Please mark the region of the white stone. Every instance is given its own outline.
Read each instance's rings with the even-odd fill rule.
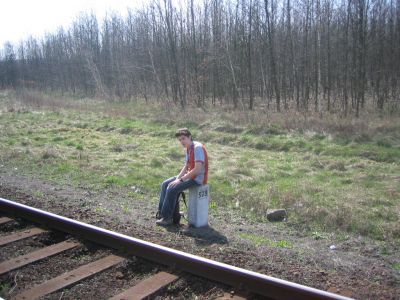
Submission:
[[[189,200],[188,215],[188,219],[189,225],[196,227],[202,227],[208,225],[208,220],[209,198],[209,187],[206,183],[206,185],[196,186],[189,189]]]

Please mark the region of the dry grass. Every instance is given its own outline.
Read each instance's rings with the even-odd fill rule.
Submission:
[[[218,131],[238,134],[247,129],[254,133],[274,133],[295,131],[313,135],[318,134],[338,136],[345,139],[354,139],[358,141],[368,141],[377,136],[388,134],[400,140],[400,121],[399,114],[385,114],[374,111],[370,108],[366,108],[357,119],[352,115],[344,117],[337,114],[323,113],[311,111],[304,113],[293,110],[279,113],[261,108],[252,111],[237,109],[227,106],[209,106],[201,108],[190,105],[183,112],[180,107],[174,106],[166,108],[166,104],[154,101],[150,105],[144,101],[139,99],[132,101],[112,101],[105,99],[96,99],[80,98],[70,102],[72,97],[48,94],[38,91],[18,90],[20,91],[8,91],[9,97],[21,100],[20,105],[12,104],[11,110],[18,110],[27,105],[32,108],[45,107],[53,111],[64,109],[74,109],[82,112],[86,111],[102,113],[112,117],[141,117],[149,119],[156,123],[169,124],[194,124],[204,130],[211,129]]]

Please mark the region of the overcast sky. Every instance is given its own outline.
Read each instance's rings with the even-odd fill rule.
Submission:
[[[14,45],[25,39],[31,35],[35,37],[40,37],[46,32],[53,32],[60,26],[67,28],[78,15],[80,12],[94,12],[100,20],[104,17],[107,11],[113,10],[125,15],[127,11],[127,6],[133,9],[143,7],[144,3],[149,3],[149,0],[113,0],[115,1],[107,0],[0,0],[0,50],[6,41],[10,41]]]

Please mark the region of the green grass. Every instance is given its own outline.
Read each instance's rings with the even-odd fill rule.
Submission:
[[[313,231],[312,233],[312,237],[316,240],[325,239],[327,238],[327,234],[326,234],[322,232],[317,231]]]
[[[0,297],[4,297],[4,298],[8,297],[8,294],[11,287],[9,283],[3,283],[1,284],[0,285]]]
[[[393,265],[393,269],[398,270],[396,271],[400,271],[400,263],[397,263]]]
[[[209,181],[212,188],[211,210],[236,209],[260,222],[265,222],[265,211],[270,208],[286,208],[290,216],[286,225],[323,236],[324,232],[338,231],[366,235],[380,240],[391,239],[400,240],[399,210],[400,187],[399,183],[400,165],[400,145],[396,135],[374,136],[339,137],[317,133],[287,131],[278,125],[260,126],[256,125],[238,126],[223,119],[191,122],[180,119],[164,118],[134,103],[113,103],[112,109],[127,111],[127,116],[106,114],[109,109],[101,111],[101,102],[90,111],[80,112],[73,109],[48,110],[26,109],[22,112],[14,111],[0,113],[0,162],[8,167],[16,167],[22,172],[61,184],[68,183],[76,186],[83,184],[94,189],[103,189],[112,186],[128,187],[135,185],[144,193],[131,193],[131,197],[156,200],[162,180],[178,173],[184,161],[184,151],[173,136],[177,127],[189,126],[196,139],[205,143],[209,153],[210,163]],[[0,106],[14,102],[10,100],[0,100]],[[68,100],[77,103],[81,100]]]
[[[238,234],[241,238],[246,240],[250,242],[255,246],[257,247],[262,246],[266,246],[278,248],[293,248],[293,243],[289,241],[285,240],[281,240],[277,241],[261,236],[251,234],[243,233]]]

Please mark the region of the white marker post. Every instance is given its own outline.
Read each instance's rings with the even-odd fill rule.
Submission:
[[[209,184],[193,187],[189,189],[189,200],[188,215],[188,219],[189,225],[196,227],[202,227],[208,225],[208,219],[209,197]]]

